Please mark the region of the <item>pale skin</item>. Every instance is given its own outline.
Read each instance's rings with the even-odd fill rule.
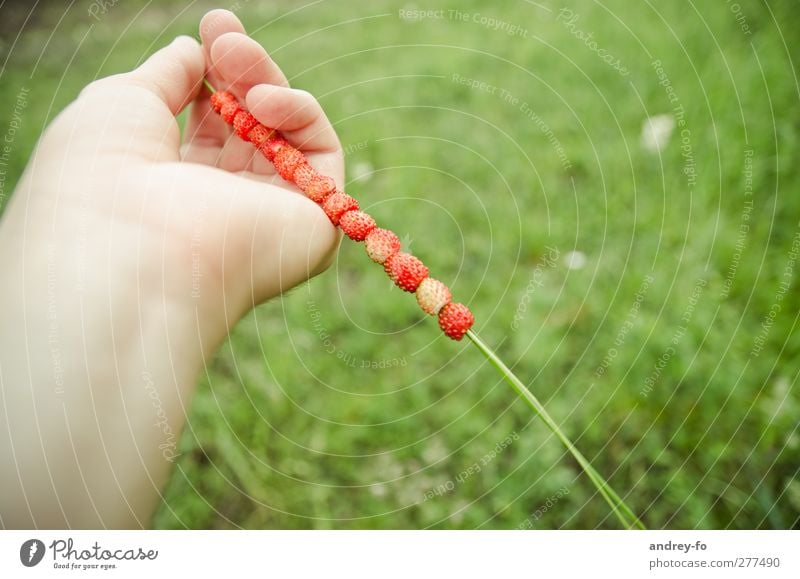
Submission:
[[[201,43],[183,36],[153,55],[139,69],[91,83],[43,134],[0,223],[0,483],[0,528],[148,528],[171,469],[178,439],[200,371],[234,324],[255,305],[277,295],[327,268],[340,237],[320,208],[274,174],[272,166],[247,143],[238,140],[210,108],[202,80],[204,74],[216,88],[231,90],[263,124],[280,129],[291,143],[305,152],[313,167],[344,185],[343,155],[337,135],[314,97],[289,87],[285,75],[230,11],[214,10],[200,24]],[[183,143],[174,115],[191,106]]]

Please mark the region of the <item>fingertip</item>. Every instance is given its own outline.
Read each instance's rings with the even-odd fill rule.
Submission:
[[[221,9],[214,9],[205,14],[201,20],[199,26],[199,33],[204,43],[210,43],[219,35],[226,32],[245,32],[244,26],[235,14],[229,10]]]
[[[189,36],[183,35],[176,38],[166,46],[153,54],[141,65],[129,73],[117,76],[116,80],[140,85],[150,90],[162,99],[174,115],[180,112],[197,94],[200,90],[205,69],[205,58],[201,48],[197,41]]]
[[[195,47],[199,48],[200,45],[197,39],[189,35],[181,34],[176,37],[173,41],[173,44]]]
[[[194,68],[199,66],[202,71],[205,65],[203,52],[200,44],[196,38],[188,35],[180,35],[175,38],[171,44],[172,47],[182,52],[182,56],[186,56],[186,62],[191,64]]]
[[[253,85],[248,91],[245,98],[248,109],[253,110],[259,107],[272,96],[273,96],[279,87],[264,83]]]

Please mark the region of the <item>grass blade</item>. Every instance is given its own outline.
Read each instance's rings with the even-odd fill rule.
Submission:
[[[471,329],[466,334],[488,360],[501,374],[504,378],[540,417],[546,425],[564,445],[573,456],[604,498],[625,528],[630,529],[634,528],[643,529],[647,528],[610,486],[606,480],[594,469],[590,463],[563,432],[541,403],[535,396],[482,340]]]

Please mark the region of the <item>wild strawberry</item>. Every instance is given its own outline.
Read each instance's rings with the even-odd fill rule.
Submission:
[[[359,209],[358,203],[355,199],[343,192],[337,191],[326,199],[322,205],[324,211],[334,225],[339,225],[340,218],[346,212]]]
[[[246,138],[258,148],[265,142],[274,134],[275,131],[261,124],[256,124],[249,132]]]
[[[216,91],[211,95],[210,100],[212,108],[215,112],[220,113],[222,107],[224,103],[229,102],[236,102],[235,97],[230,93],[226,91]]]
[[[296,168],[294,172],[293,179],[294,183],[302,190],[306,189],[311,181],[317,174],[311,165],[304,159]]]
[[[260,149],[262,153],[268,160],[273,161],[278,151],[279,151],[284,147],[290,144],[282,137],[276,134],[262,143]]]
[[[244,140],[248,140],[248,135],[251,129],[258,124],[257,120],[251,113],[241,108],[236,114],[233,121],[233,127],[235,132],[238,137]]]
[[[437,315],[442,308],[451,302],[451,293],[448,287],[440,281],[429,277],[423,280],[416,289],[416,298],[421,308],[427,313],[431,315]]]
[[[377,263],[384,264],[388,258],[398,253],[401,248],[401,243],[396,234],[389,230],[380,228],[376,228],[367,235],[365,239],[365,248],[370,258]]]
[[[464,305],[460,303],[449,303],[442,308],[438,315],[439,326],[447,336],[459,342],[474,323],[474,317],[470,310]]]
[[[339,224],[344,233],[350,238],[355,241],[363,241],[370,232],[375,229],[376,225],[375,221],[371,216],[364,212],[357,210],[352,210],[343,214],[340,219]]]
[[[318,203],[323,203],[328,197],[334,193],[336,189],[336,185],[334,181],[331,177],[320,175],[315,175],[303,190],[309,198]]]
[[[222,104],[220,111],[221,116],[225,122],[229,124],[233,123],[234,118],[241,108],[238,103],[234,100],[228,100]]]
[[[414,292],[423,280],[428,276],[429,270],[419,259],[408,253],[400,252],[388,258],[384,265],[384,269],[397,286],[405,291]]]
[[[291,145],[287,145],[280,148],[275,155],[273,162],[277,173],[284,179],[288,181],[292,181],[295,169],[305,160],[304,155]]]

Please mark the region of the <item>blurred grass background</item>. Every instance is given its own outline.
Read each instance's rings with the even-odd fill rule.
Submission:
[[[4,206],[42,129],[95,77],[130,69],[178,33],[195,34],[199,18],[210,7],[232,8],[285,71],[293,85],[317,94],[347,149],[348,191],[410,246],[477,316],[476,329],[539,395],[570,436],[651,528],[791,528],[800,518],[797,288],[792,243],[800,230],[797,63],[800,43],[791,25],[797,2],[632,3],[621,0],[550,2],[353,3],[330,0],[305,5],[286,1],[107,3],[105,13],[93,19],[90,2],[26,4],[6,1],[1,6],[0,132],[9,135],[17,93],[30,89],[20,128],[13,131],[0,201]],[[467,342],[449,342],[353,243],[344,243],[332,270],[246,316],[216,355],[201,380],[169,486],[153,523],[158,528],[614,528],[616,523],[579,468]],[[639,138],[645,118],[677,112],[685,115],[660,153],[644,149]],[[675,99],[670,97],[653,61],[659,61]],[[764,321],[777,302],[781,308],[772,326]],[[416,19],[412,10],[442,11]],[[488,83],[471,89],[459,79]]]

